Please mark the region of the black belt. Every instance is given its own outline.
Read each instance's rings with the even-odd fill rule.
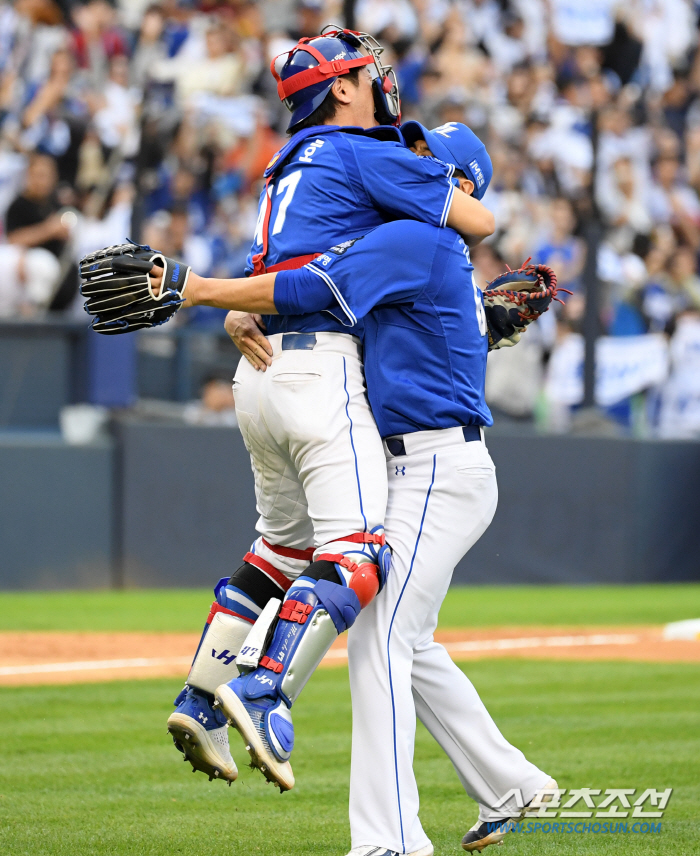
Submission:
[[[393,456],[403,456],[407,454],[403,437],[391,437],[385,441],[388,449]],[[465,442],[481,441],[481,430],[480,426],[474,425],[461,426]]]
[[[284,333],[282,339],[282,350],[312,350],[315,346],[317,342],[315,333]]]

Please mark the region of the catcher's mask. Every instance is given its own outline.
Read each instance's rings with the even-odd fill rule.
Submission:
[[[318,37],[301,39],[292,50],[279,55],[272,61],[271,71],[277,82],[278,95],[292,113],[289,130],[312,114],[325,99],[329,93],[335,80],[355,68],[367,66],[371,72],[376,118],[381,125],[397,125],[400,121],[400,102],[398,84],[393,67],[382,65],[380,58],[384,49],[373,36],[341,28],[335,25],[327,25]]]

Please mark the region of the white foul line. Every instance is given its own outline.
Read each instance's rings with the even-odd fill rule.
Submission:
[[[444,647],[450,652],[466,652],[507,650],[548,647],[552,648],[609,645],[623,645],[634,644],[640,641],[638,636],[629,634],[601,635],[516,638],[510,638],[491,640],[479,640],[449,643],[445,643]]]
[[[640,641],[640,637],[628,634],[605,635],[601,634],[588,636],[568,636],[512,638],[442,643],[444,648],[450,653],[458,653],[540,648],[579,647],[601,645],[625,645],[634,644]],[[347,659],[347,649],[332,649],[326,655],[324,659]]]
[[[635,644],[641,640],[639,636],[628,634],[605,635],[601,634],[586,636],[563,636],[512,638],[443,643],[446,650],[452,654],[493,651],[546,648],[556,648]],[[147,668],[159,666],[190,666],[191,657],[171,657],[169,658],[142,658],[38,664],[0,667],[0,677],[7,676],[121,669]],[[336,648],[327,652],[323,660],[346,660],[348,656],[347,648]]]
[[[190,666],[192,657],[172,657],[170,658],[144,658],[92,661],[54,663],[16,666],[0,667],[0,676],[7,676],[78,671],[153,667],[158,666],[183,665]]]

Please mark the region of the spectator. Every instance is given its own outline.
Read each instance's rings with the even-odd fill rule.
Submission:
[[[551,201],[549,209],[550,233],[547,239],[536,250],[534,256],[536,262],[546,264],[556,270],[560,285],[573,291],[577,291],[581,288],[580,278],[585,258],[585,248],[581,239],[574,236],[576,221],[574,212],[571,202],[562,196]]]
[[[654,176],[655,180],[650,193],[650,214],[655,223],[671,224],[681,232],[685,241],[695,248],[700,248],[700,204],[697,193],[682,179],[679,160],[670,154],[658,159],[654,168]]]
[[[75,184],[78,165],[78,154],[87,122],[87,112],[81,96],[80,86],[75,76],[75,64],[71,53],[65,49],[59,49],[52,56],[48,79],[40,86],[30,86],[27,95],[27,105],[22,113],[23,143],[33,148],[42,148],[56,157],[60,180],[70,184]]]
[[[205,38],[205,56],[193,66],[189,65],[181,67],[178,75],[177,86],[178,95],[183,104],[187,104],[197,93],[206,93],[226,97],[236,95],[240,92],[243,81],[244,68],[241,54],[233,49],[231,32],[220,23],[213,23],[207,31]]]
[[[116,24],[115,10],[106,0],[90,0],[83,5],[72,6],[72,15],[76,27],[72,35],[72,49],[79,67],[87,72],[91,84],[96,91],[100,90],[108,77],[109,63],[115,56],[127,54],[126,43]]]
[[[60,273],[60,265],[53,254],[43,248],[26,249],[18,245],[6,244],[0,246],[0,267],[3,273],[0,283],[0,318],[9,318],[18,317],[26,319],[38,318],[50,304],[59,283]]]
[[[620,253],[630,249],[636,234],[649,234],[653,225],[649,210],[649,198],[643,179],[635,169],[633,161],[628,157],[621,157],[613,166],[610,182],[602,186],[598,194],[598,203],[608,223],[614,229],[610,237]]]
[[[27,318],[41,313],[48,293],[52,309],[69,308],[75,291],[75,260],[88,249],[132,236],[188,260],[200,271],[226,276],[241,275],[256,221],[261,172],[282,142],[288,118],[268,69],[272,58],[346,13],[356,17],[349,26],[371,30],[386,46],[385,58],[396,66],[402,88],[404,115],[431,127],[448,122],[466,122],[483,138],[494,163],[494,179],[484,201],[496,214],[497,230],[491,241],[473,252],[479,283],[531,256],[555,267],[560,284],[576,293],[537,325],[524,348],[502,358],[488,385],[501,413],[525,371],[529,393],[509,415],[520,418],[535,409],[545,361],[562,344],[575,354],[585,309],[584,246],[578,227],[600,214],[602,231],[597,273],[604,284],[602,322],[604,333],[634,335],[669,332],[698,305],[700,237],[700,59],[695,0],[389,0],[337,4],[326,0],[205,0],[201,3],[139,0],[85,0],[17,0],[0,12],[0,217],[5,223],[5,310]],[[36,270],[48,251],[61,271],[61,288],[29,294],[26,270],[35,250]],[[217,310],[192,317],[201,330],[218,328]]]
[[[91,99],[91,109],[96,130],[107,156],[117,147],[124,157],[134,157],[138,151],[139,135],[137,120],[137,113],[141,95],[138,90],[129,86],[129,64],[126,56],[118,55],[110,60],[109,78],[99,95],[94,95]]]
[[[232,390],[232,379],[229,373],[215,372],[206,377],[202,386],[200,399],[189,403],[184,409],[183,418],[187,423],[201,426],[237,428],[238,423],[236,417],[234,400]]]
[[[52,253],[57,259],[65,261],[64,251],[71,232],[59,212],[60,206],[56,197],[58,174],[55,160],[48,155],[37,153],[30,158],[24,190],[10,205],[6,214],[6,230],[8,242],[25,248],[42,247]],[[65,309],[71,302],[77,290],[77,266],[69,263],[61,284],[49,307],[52,311]]]

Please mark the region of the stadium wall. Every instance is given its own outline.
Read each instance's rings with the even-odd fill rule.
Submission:
[[[68,447],[57,437],[7,434],[0,442],[0,589],[201,586],[209,586],[235,569],[253,539],[256,516],[250,461],[238,431],[126,420],[119,423],[114,442],[84,447]],[[700,443],[502,435],[490,431],[487,442],[498,469],[500,504],[492,526],[455,571],[455,583],[641,583],[700,579],[700,526],[696,520],[700,485]]]

